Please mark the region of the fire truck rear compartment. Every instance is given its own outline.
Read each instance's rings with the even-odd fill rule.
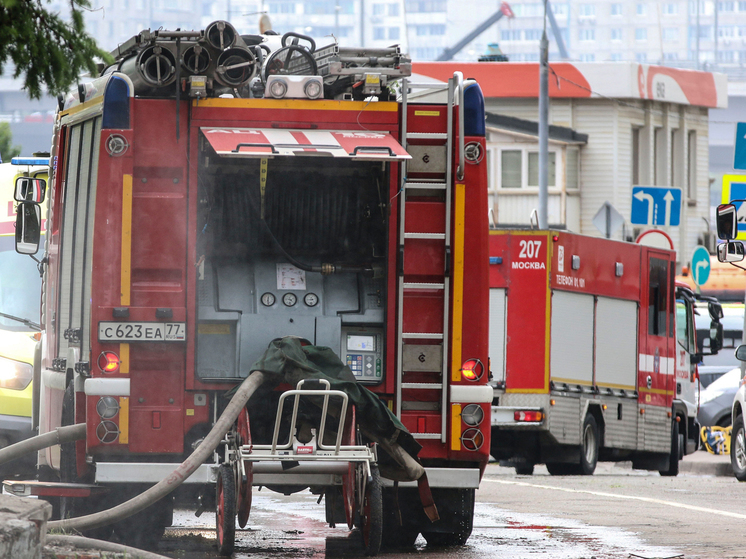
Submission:
[[[294,157],[270,158],[263,163],[257,158],[223,159],[212,153],[200,158],[198,228],[198,281],[197,374],[202,380],[229,380],[246,377],[271,340],[288,335],[301,336],[316,345],[331,347],[351,368],[360,381],[376,384],[383,377],[383,338],[389,166],[380,162],[334,161],[325,157]],[[323,264],[335,265],[336,273],[323,274],[318,271]],[[266,169],[266,182],[262,185],[261,172]]]

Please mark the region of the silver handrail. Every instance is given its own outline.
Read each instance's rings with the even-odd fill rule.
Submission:
[[[464,102],[464,80],[462,72],[456,71],[454,74],[454,78],[456,82],[456,89],[458,90],[459,112],[458,126],[459,142],[459,164],[456,171],[457,179],[462,181],[464,177],[465,153],[464,142],[464,110],[463,106]]]

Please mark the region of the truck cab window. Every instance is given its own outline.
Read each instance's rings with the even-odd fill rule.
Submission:
[[[657,258],[650,258],[649,264],[650,268],[649,281],[648,314],[648,330],[650,335],[661,336],[667,336],[667,319],[668,313],[667,304],[669,297],[668,261]]]

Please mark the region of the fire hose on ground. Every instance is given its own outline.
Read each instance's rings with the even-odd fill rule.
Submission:
[[[255,370],[241,384],[210,432],[190,456],[175,469],[169,476],[139,495],[121,504],[106,510],[85,516],[49,522],[47,526],[48,530],[88,530],[108,525],[131,516],[153,504],[173,491],[191,475],[212,453],[235,422],[240,412],[256,390],[265,381],[265,374]],[[77,424],[71,426],[61,427],[39,436],[15,444],[0,450],[0,464],[53,445],[71,442],[85,438],[86,424]]]
[[[71,547],[79,549],[102,551],[120,554],[136,559],[169,559],[162,555],[124,545],[111,542],[78,536],[55,535],[47,534],[46,539],[46,545]]]

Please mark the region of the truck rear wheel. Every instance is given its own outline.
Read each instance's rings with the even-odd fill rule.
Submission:
[[[556,462],[549,462],[545,464],[550,475],[593,475],[597,464],[599,451],[600,441],[598,425],[595,419],[592,415],[588,414],[584,421],[581,433],[580,458],[580,463]]]
[[[597,464],[599,451],[599,431],[597,423],[595,419],[592,415],[588,414],[585,418],[582,431],[581,452],[581,458],[578,471],[578,475],[593,475]]]
[[[447,489],[437,490],[433,489],[433,494],[441,520],[431,526],[441,523],[445,524],[440,531],[421,531],[429,546],[458,546],[465,545],[472,532],[473,524],[475,493],[474,489]]]
[[[679,425],[675,418],[672,422],[671,435],[671,449],[668,461],[668,467],[664,470],[659,470],[660,476],[677,476],[679,472],[680,439],[679,436]]]
[[[733,471],[735,476],[738,481],[746,481],[746,430],[744,426],[744,419],[742,415],[735,419],[733,425],[731,441],[731,462]]]

